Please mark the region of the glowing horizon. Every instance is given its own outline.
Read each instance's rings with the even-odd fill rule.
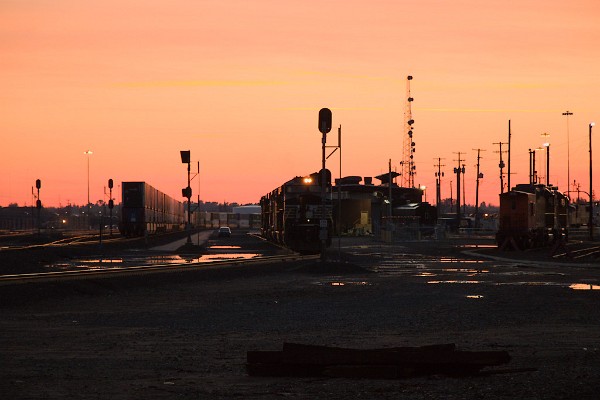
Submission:
[[[342,175],[376,176],[386,172],[389,158],[399,171],[404,137],[405,77],[410,74],[416,150],[415,186],[427,186],[430,203],[434,198],[436,159],[443,158],[442,198],[447,198],[457,151],[466,157],[466,203],[475,203],[476,148],[483,148],[479,200],[497,205],[500,190],[498,142],[508,142],[508,120],[512,120],[511,185],[528,182],[528,150],[549,141],[552,150],[550,181],[567,192],[567,162],[570,158],[570,178],[587,186],[588,122],[600,119],[597,97],[600,87],[598,50],[600,3],[590,0],[568,2],[533,0],[515,5],[498,0],[449,3],[436,0],[385,2],[339,1],[319,2],[260,0],[252,2],[237,0],[196,2],[191,0],[162,1],[110,0],[100,3],[60,0],[52,2],[6,2],[0,10],[1,86],[0,121],[3,143],[0,153],[0,206],[31,204],[31,189],[37,178],[42,180],[41,198],[44,206],[87,203],[87,162],[89,157],[91,202],[105,199],[104,188],[111,177],[116,187],[123,181],[145,181],[176,199],[187,184],[187,168],[179,161],[179,150],[190,149],[193,167],[200,161],[200,196],[203,201],[251,203],[291,178],[320,170],[320,135],[317,129],[317,111],[324,106],[333,110],[333,127],[343,126]],[[339,177],[339,160],[336,154],[327,161],[334,177]],[[544,131],[551,135],[547,141],[539,137]],[[594,186],[600,185],[600,174],[595,174]],[[538,171],[546,171],[539,160]],[[329,142],[338,141],[335,132]],[[197,182],[192,185],[196,199]]]

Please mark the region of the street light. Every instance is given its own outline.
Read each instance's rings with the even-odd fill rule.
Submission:
[[[593,121],[589,125],[589,201],[590,205],[589,214],[589,219],[588,223],[589,227],[589,234],[590,240],[593,240],[593,200],[592,177],[592,129],[595,124]]]
[[[87,204],[89,208],[90,202],[90,158],[89,156],[94,153],[90,150],[86,150],[83,154],[87,155]]]
[[[544,143],[543,145],[546,149],[546,186],[550,186],[550,143]]]
[[[570,200],[570,150],[569,129],[569,116],[574,114],[573,113],[567,110],[567,111],[561,114],[564,116],[566,116],[567,120],[567,176],[567,196]]]

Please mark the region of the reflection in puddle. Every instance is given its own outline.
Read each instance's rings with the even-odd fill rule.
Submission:
[[[467,295],[466,298],[471,299],[481,299],[485,296],[481,295]]]
[[[157,257],[153,259],[145,259],[152,264],[171,264],[194,263],[201,263],[222,260],[245,259],[250,259],[258,256],[261,254],[253,253],[229,253],[227,254],[215,254],[203,255],[199,257],[193,256],[171,256]]]
[[[448,280],[444,281],[429,281],[426,283],[431,284],[478,284],[482,283],[481,281],[469,280]]]
[[[422,277],[426,277],[437,276],[437,274],[436,273],[426,272],[422,272],[413,276]]]
[[[571,289],[576,290],[600,290],[600,285],[588,284],[582,283],[578,283],[576,284],[572,284],[568,287]]]
[[[241,246],[227,245],[216,245],[208,247],[208,249],[241,249]]]
[[[483,263],[486,261],[484,260],[470,260],[455,258],[440,258],[439,262],[444,263],[452,263],[471,264],[476,264]]]
[[[349,281],[345,281],[347,282],[330,282],[330,285],[333,286],[343,286],[350,285],[361,286],[365,286],[369,285],[369,283],[365,281],[355,282]]]
[[[205,255],[197,259],[194,259],[193,262],[207,262],[217,260],[240,259],[249,259],[260,256],[256,253],[233,253],[231,254],[223,254],[209,255]]]
[[[364,281],[328,281],[330,282],[316,281],[318,282],[314,282],[314,284],[322,286],[333,286],[337,287],[344,286],[369,286],[372,284],[371,283]]]
[[[262,255],[258,253],[222,253],[220,254],[214,254],[198,256],[160,255],[154,255],[146,257],[137,256],[120,258],[92,259],[84,259],[74,260],[70,263],[63,262],[59,263],[46,265],[45,268],[56,270],[83,269],[91,270],[106,269],[123,268],[137,266],[146,266],[187,264],[194,263],[209,263],[215,261],[220,261],[244,259],[251,259]]]
[[[489,270],[485,270],[483,269],[479,270],[475,269],[471,269],[453,268],[445,268],[441,270],[444,272],[458,272],[474,274],[477,273],[489,273]]]

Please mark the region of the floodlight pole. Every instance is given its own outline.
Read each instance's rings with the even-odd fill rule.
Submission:
[[[590,240],[593,240],[593,200],[592,171],[592,129],[595,124],[594,122],[589,124],[589,201],[590,205],[589,214],[589,219],[588,223],[589,227],[589,236]]]

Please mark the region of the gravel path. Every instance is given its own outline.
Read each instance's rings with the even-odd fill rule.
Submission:
[[[38,285],[16,289],[0,288],[0,391],[6,399],[84,398],[89,399],[225,399],[238,398],[269,399],[292,398],[307,399],[596,399],[600,388],[600,290],[574,290],[552,285],[477,285],[477,298],[466,297],[474,292],[470,285],[427,285],[421,277],[409,274],[392,276],[371,272],[380,260],[378,247],[345,243],[346,258],[353,263],[344,268],[330,266],[321,269],[305,262],[183,273],[160,276]],[[461,350],[507,350],[513,358],[506,368],[536,368],[534,372],[509,373],[482,377],[450,378],[443,376],[398,380],[282,378],[250,378],[245,372],[246,350],[279,350],[284,342],[366,348],[455,343]],[[407,254],[423,250],[409,245],[401,250]],[[444,255],[451,250],[438,248],[430,252]],[[587,269],[585,279],[600,275]]]

